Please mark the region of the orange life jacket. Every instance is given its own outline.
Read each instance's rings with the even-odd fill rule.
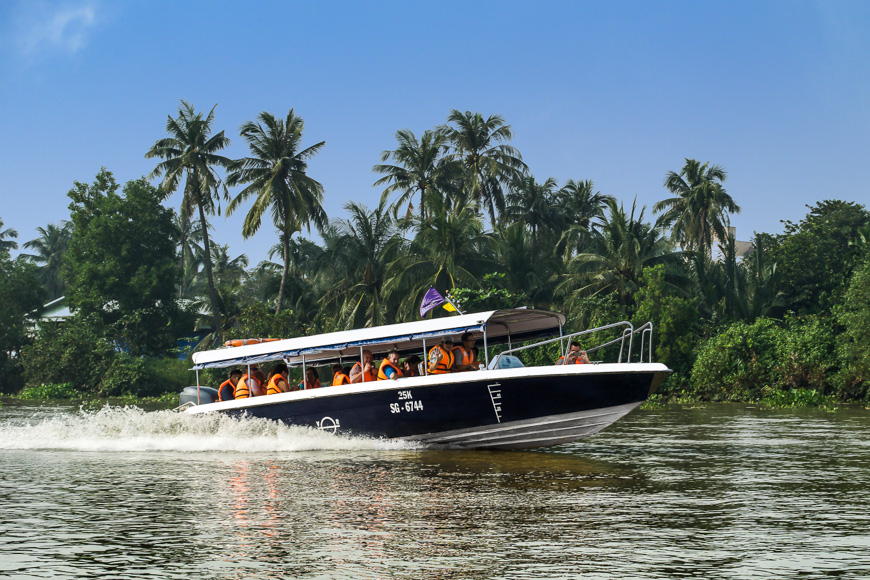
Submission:
[[[235,388],[232,384],[231,379],[228,379],[220,385],[218,391],[219,401],[226,401],[235,399]]]
[[[245,374],[236,385],[235,395],[235,399],[239,399],[248,398],[252,396],[250,388],[247,381],[250,380],[254,382],[259,388],[259,381],[255,378]]]
[[[299,383],[299,388],[302,390],[313,389],[318,388],[322,388],[322,384],[320,380],[316,379],[313,385],[308,385],[305,380]]]
[[[266,394],[268,395],[275,394],[283,392],[277,383],[277,380],[284,380],[286,383],[286,379],[279,373],[274,375],[269,381]]]
[[[363,382],[372,382],[377,380],[377,376],[375,370],[370,371],[362,372],[363,376]],[[362,369],[362,366],[360,362],[356,362],[352,368],[351,374],[354,374],[354,369]]]
[[[341,372],[334,375],[333,379],[332,386],[338,386],[346,384],[350,384],[350,379],[345,373]]]
[[[579,355],[575,360],[574,364],[586,364]],[[564,364],[563,362],[565,358],[565,356],[561,356],[558,360],[556,364]]]
[[[463,346],[458,346],[453,349],[453,354],[458,350],[460,351],[462,358],[458,361],[460,365],[467,365],[472,364],[473,358],[471,352],[466,350]],[[454,355],[455,359],[459,359]]]
[[[451,368],[453,365],[454,358],[452,352],[447,351],[438,345],[431,349],[429,353],[428,372],[431,374],[440,374],[449,373]],[[435,362],[437,358],[435,354],[436,350],[440,351],[442,355],[440,362]]]
[[[377,377],[378,380],[389,380],[389,378],[386,374],[386,368],[389,367],[393,369],[397,374],[397,378],[403,378],[403,372],[397,367],[391,363],[388,359],[384,359],[380,365]]]

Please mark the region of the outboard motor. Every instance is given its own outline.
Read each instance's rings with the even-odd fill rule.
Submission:
[[[197,404],[206,404],[216,402],[218,401],[218,392],[216,389],[209,387],[199,387],[199,397],[197,393],[198,388],[195,386],[184,387],[184,389],[179,396],[179,404],[184,405],[188,403]]]

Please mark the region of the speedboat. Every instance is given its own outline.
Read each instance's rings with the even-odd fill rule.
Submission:
[[[626,321],[564,335],[565,315],[549,311],[520,308],[483,312],[293,338],[193,353],[198,384],[184,412],[192,414],[218,413],[267,419],[341,434],[401,440],[451,448],[525,449],[563,444],[595,434],[637,408],[671,372],[665,365],[652,362],[652,324],[635,327]],[[199,369],[235,367],[249,370],[252,366],[283,362],[292,367],[319,367],[336,363],[351,364],[361,360],[366,349],[377,359],[396,349],[403,356],[418,355],[426,362],[428,353],[445,335],[455,339],[469,331],[478,341],[483,359],[480,370],[429,375],[424,366],[422,376],[347,384],[218,402],[199,385]],[[591,360],[589,364],[526,366],[522,359],[531,360],[533,350],[558,343],[558,352],[565,355],[571,340],[598,342],[603,335],[606,339],[586,349],[587,354],[610,355],[611,362]],[[640,342],[639,353],[632,353],[633,344]]]

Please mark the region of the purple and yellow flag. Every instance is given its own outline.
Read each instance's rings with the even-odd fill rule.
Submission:
[[[435,308],[441,306],[446,310],[450,312],[457,312],[456,308],[433,287],[431,287],[424,296],[420,308],[420,316],[423,317],[429,312]]]

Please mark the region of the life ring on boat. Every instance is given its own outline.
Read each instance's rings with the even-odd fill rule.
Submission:
[[[226,341],[224,344],[225,347],[235,347],[247,345],[257,344],[281,340],[277,338],[250,338],[248,339],[235,339]]]

